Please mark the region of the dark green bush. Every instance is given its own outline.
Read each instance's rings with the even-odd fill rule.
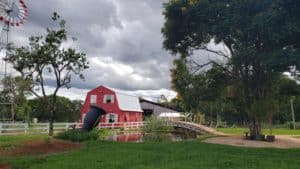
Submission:
[[[67,140],[75,142],[80,142],[92,140],[97,140],[98,136],[97,131],[93,130],[93,131],[88,132],[81,130],[70,130],[63,132],[56,135],[55,137],[59,139]]]
[[[108,135],[112,134],[112,130],[107,129],[103,129],[97,130],[99,129],[95,129],[89,132],[81,130],[70,130],[60,133],[57,136],[56,134],[56,138],[60,139],[67,140],[75,142],[79,142],[95,140],[105,140]]]

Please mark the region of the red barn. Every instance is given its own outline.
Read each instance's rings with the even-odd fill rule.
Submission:
[[[103,86],[100,86],[88,92],[81,113],[81,121],[82,123],[86,114],[89,110],[90,104],[96,105],[100,107],[106,111],[106,114],[101,117],[100,125],[103,124],[107,124],[111,123],[112,124],[117,123],[117,127],[121,127],[124,123],[133,122],[142,122],[142,114],[143,112],[140,106],[139,99],[138,97],[129,95],[122,91],[117,89],[114,89]]]

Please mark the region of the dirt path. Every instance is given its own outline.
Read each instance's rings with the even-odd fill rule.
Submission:
[[[10,166],[9,165],[5,163],[6,164],[3,163],[1,164],[0,165],[0,169],[10,169]]]
[[[264,147],[283,148],[300,148],[300,139],[292,137],[293,136],[282,136],[284,135],[279,136],[275,136],[276,138],[275,142],[255,141],[250,140],[246,140],[241,136],[232,135],[228,135],[226,136],[222,136],[209,138],[203,141],[209,143],[222,144],[235,146],[244,147]]]
[[[13,156],[33,155],[38,155],[51,154],[69,151],[76,149],[81,148],[83,145],[79,143],[74,143],[66,141],[52,139],[48,141],[27,141],[23,142],[19,145],[10,149],[6,149],[2,147],[0,147],[0,155]]]

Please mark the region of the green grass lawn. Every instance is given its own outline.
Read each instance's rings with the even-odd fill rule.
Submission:
[[[178,142],[140,143],[126,143],[106,142],[94,141],[92,142],[87,142],[84,148],[67,153],[52,155],[33,157],[0,157],[0,162],[7,162],[11,164],[13,168],[32,169],[300,169],[300,164],[299,158],[300,154],[300,149],[271,149],[243,148],[221,145],[217,145],[199,142],[200,141]]]
[[[248,128],[219,128],[216,130],[223,132],[227,134],[243,134],[248,131]],[[300,137],[300,130],[283,129],[280,129],[276,128],[275,130],[274,128],[272,134],[277,135],[299,135]],[[265,134],[269,134],[269,130],[267,129],[263,129],[263,133]]]

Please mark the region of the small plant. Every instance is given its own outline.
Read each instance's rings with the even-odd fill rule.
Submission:
[[[172,132],[173,130],[174,129],[170,126],[168,126],[166,125],[164,120],[156,118],[157,117],[151,117],[147,119],[146,120],[146,124],[147,125],[143,126],[143,131],[146,132]]]
[[[102,129],[97,131],[98,138],[96,139],[101,140],[106,140],[107,137],[111,135],[112,135],[113,130],[109,129]]]

